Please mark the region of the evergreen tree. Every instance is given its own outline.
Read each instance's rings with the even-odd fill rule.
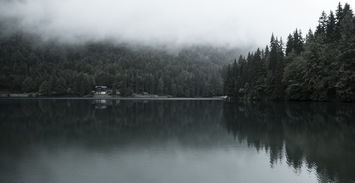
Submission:
[[[159,78],[157,88],[157,90],[159,94],[163,94],[164,92],[164,82],[162,78]]]
[[[303,40],[302,33],[301,31],[296,29],[293,35],[294,45],[293,44],[295,54],[298,55],[303,51],[303,46],[304,42]]]
[[[45,80],[46,81],[43,81],[39,88],[39,93],[46,96],[50,96],[52,94],[49,81]]]
[[[22,83],[22,91],[27,92],[32,92],[34,89],[34,83],[32,78],[30,77],[26,77],[24,81]]]
[[[294,48],[294,40],[292,35],[290,34],[289,34],[286,45],[286,56],[287,56],[291,53]]]
[[[333,11],[327,16],[324,11],[319,19],[319,23],[314,34],[310,29],[304,41],[301,31],[296,29],[293,33],[288,36],[285,52],[286,58],[284,54],[282,40],[278,40],[274,35],[271,36],[270,45],[266,47],[261,57],[262,63],[266,63],[266,74],[259,74],[259,50],[253,53],[249,53],[245,63],[241,58],[235,70],[229,67],[227,77],[225,78],[226,84],[235,79],[235,88],[233,96],[238,98],[251,100],[258,99],[280,99],[285,98],[291,100],[304,100],[327,101],[337,100],[351,102],[355,101],[355,18],[349,4],[345,4],[344,9],[339,2],[335,17]],[[234,77],[231,72],[237,73]]]
[[[323,41],[324,37],[325,37],[326,29],[327,24],[328,20],[327,14],[323,11],[320,18],[319,19],[318,23],[319,23],[317,27],[315,32],[315,36],[319,39]]]
[[[75,86],[74,89],[74,93],[75,93],[80,96],[83,96],[89,94],[91,90],[92,92],[93,87],[93,83],[91,78],[88,75],[80,73],[74,79]]]
[[[63,77],[58,77],[60,78],[57,78],[54,86],[53,87],[53,91],[58,95],[63,95],[67,92],[66,83],[66,82]]]
[[[328,42],[332,42],[336,40],[337,35],[336,34],[336,20],[334,15],[332,11],[331,11],[328,18],[326,28],[326,38]]]

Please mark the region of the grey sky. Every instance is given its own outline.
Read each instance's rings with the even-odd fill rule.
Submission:
[[[210,44],[235,46],[254,45],[262,46],[268,43],[272,31],[279,36],[285,37],[296,28],[301,28],[305,33],[310,28],[315,27],[322,10],[335,10],[339,0],[201,0],[20,0],[0,1],[0,15],[3,19],[14,18],[19,20],[19,26],[25,30],[40,34],[45,38],[55,38],[64,41],[91,40],[111,39],[120,41],[150,44],[173,44],[177,45],[210,43]],[[342,3],[348,2],[353,6],[353,1],[342,1]]]

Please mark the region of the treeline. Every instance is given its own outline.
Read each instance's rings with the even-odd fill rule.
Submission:
[[[340,101],[351,102],[355,101],[355,18],[352,10],[349,4],[342,6],[340,2],[335,13],[331,11],[328,16],[324,11],[319,20],[319,24],[314,32],[311,29],[304,38],[300,29],[296,30],[288,36],[285,47],[282,40],[272,35],[270,45],[263,49],[258,49],[254,52],[247,55],[247,57],[242,56],[237,60],[225,69],[224,82],[224,93],[229,96],[245,100],[292,100],[305,101],[309,100],[316,101]]]
[[[7,92],[24,92],[29,93],[38,92],[42,95],[51,96],[55,95],[60,96],[68,95],[75,96],[83,96],[88,94],[93,90],[95,85],[105,85],[127,97],[133,93],[140,93],[147,92],[152,94],[178,96],[182,97],[213,96],[223,94],[223,80],[221,76],[222,60],[227,60],[235,57],[235,50],[227,50],[211,47],[191,47],[172,53],[163,50],[145,47],[135,47],[104,42],[88,43],[79,45],[72,45],[40,41],[39,37],[21,32],[9,35],[1,34],[0,43],[0,91]]]

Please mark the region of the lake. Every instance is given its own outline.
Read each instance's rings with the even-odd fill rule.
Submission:
[[[332,182],[355,183],[355,104],[307,103],[229,103],[222,101],[196,101],[92,100],[26,100],[13,100],[1,99],[0,104],[0,183],[93,183],[101,182],[110,183],[218,183],[285,183],[293,183]]]

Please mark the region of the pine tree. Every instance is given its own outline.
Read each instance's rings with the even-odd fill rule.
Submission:
[[[339,2],[336,12],[336,20],[337,26],[343,18],[343,8],[341,3]]]
[[[327,42],[331,42],[335,41],[337,36],[336,33],[336,19],[333,12],[331,11],[328,18],[326,28],[326,36]]]
[[[287,99],[296,100],[305,100],[328,101],[339,99],[342,101],[355,101],[355,18],[349,5],[347,3],[343,9],[340,3],[336,12],[336,17],[332,11],[328,16],[323,12],[321,16],[315,34],[310,28],[304,41],[301,31],[297,29],[288,36],[286,48],[285,52],[287,57],[284,56],[282,40],[272,35],[270,41],[270,46],[266,46],[265,51],[258,51],[249,53],[246,60],[241,56],[237,64],[233,64],[236,69],[230,69],[237,73],[234,77],[236,81],[235,94],[239,97],[250,99],[258,98],[257,96],[263,96],[269,99],[281,99],[284,95]],[[265,74],[259,74],[259,63],[266,64]]]
[[[314,35],[312,30],[310,28],[306,36],[306,43],[308,43],[312,41],[314,41]]]
[[[296,29],[293,35],[294,45],[293,45],[295,53],[297,54],[295,55],[299,55],[303,50],[303,46],[304,42],[303,40],[302,33],[299,29],[299,31]]]
[[[289,55],[292,51],[294,48],[294,40],[292,35],[290,34],[289,34],[286,45],[286,56],[290,56]]]
[[[159,77],[157,88],[158,93],[160,94],[164,93],[164,82],[161,77],[160,79]]]
[[[51,94],[51,90],[50,86],[49,81],[45,80],[46,81],[43,81],[39,88],[39,93],[46,96],[50,96]]]
[[[32,92],[34,89],[34,83],[32,78],[30,77],[26,77],[24,81],[22,83],[22,91],[27,92]]]
[[[89,94],[90,92],[93,88],[93,83],[92,78],[91,78],[86,74],[80,73],[74,78],[75,88],[74,86],[74,91],[77,95],[82,96]]]
[[[341,28],[341,35],[342,41],[341,41],[344,46],[348,46],[346,45],[351,43],[350,42],[353,40],[355,33],[355,25],[353,17],[353,14],[351,10],[350,10],[345,13],[345,10],[344,13],[344,17],[340,24]]]
[[[67,90],[66,86],[66,82],[64,78],[62,77],[58,77],[60,78],[57,78],[54,86],[53,87],[53,91],[55,91],[57,95],[63,95],[65,94]]]
[[[320,18],[319,19],[318,23],[319,23],[317,27],[315,32],[315,36],[321,40],[323,40],[326,32],[326,28],[328,20],[327,14],[323,11]]]

